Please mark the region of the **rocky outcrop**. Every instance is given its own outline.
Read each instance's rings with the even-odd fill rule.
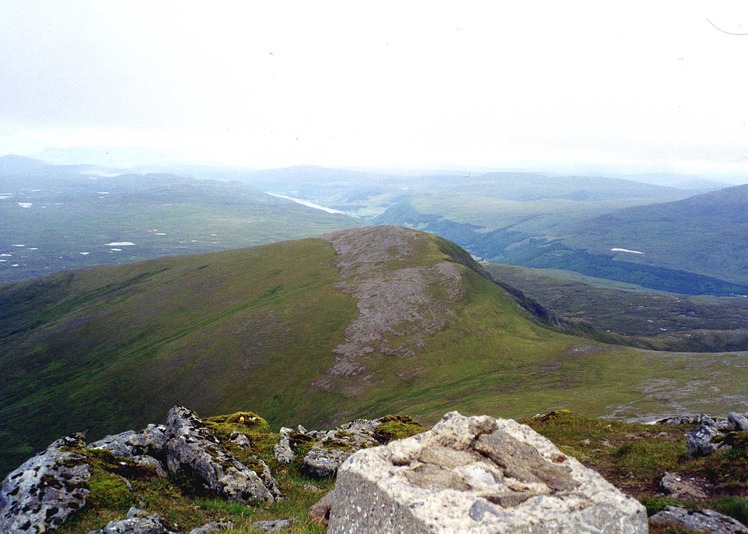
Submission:
[[[743,431],[748,430],[748,414],[741,413],[735,412],[730,412],[727,419],[728,421],[728,427],[730,430]]]
[[[545,532],[550,531],[632,533],[647,532],[646,510],[636,500],[621,493],[596,473],[561,453],[552,443],[529,428],[510,420],[498,420],[487,416],[466,418],[453,411],[446,415],[431,431],[384,446],[362,450],[350,457],[340,468],[330,515],[329,532],[376,531],[407,532]]]
[[[343,462],[355,452],[361,449],[376,446],[380,444],[374,436],[381,423],[381,419],[370,420],[366,419],[358,419],[345,424],[330,432],[312,434],[313,439],[319,439],[304,458],[301,467],[303,473],[316,478],[325,478],[334,476]]]
[[[668,528],[672,529],[685,530],[689,532],[707,532],[711,534],[748,534],[746,526],[734,519],[710,510],[691,511],[681,507],[669,506],[663,510],[651,517],[649,521],[651,526],[664,529]]]
[[[40,533],[57,528],[63,524],[70,514],[74,513],[85,505],[90,475],[90,470],[85,456],[69,449],[83,446],[81,436],[70,436],[53,442],[48,448],[30,459],[6,477],[0,490],[0,533]]]
[[[149,424],[146,428],[138,432],[131,430],[114,435],[107,436],[88,445],[87,448],[93,450],[106,450],[119,457],[131,458],[136,465],[150,469],[159,477],[167,477],[164,464],[165,456],[164,446],[167,440],[164,425]]]
[[[707,495],[696,482],[687,478],[672,473],[666,472],[660,480],[660,487],[665,493],[676,499],[687,500],[702,499],[706,499]]]
[[[283,427],[279,430],[280,438],[273,448],[274,456],[279,465],[288,465],[296,459],[296,455],[292,449],[290,442],[290,438],[293,431],[291,428]]]
[[[272,503],[275,498],[257,474],[228,453],[194,412],[180,406],[174,406],[167,415],[165,450],[169,474],[196,479],[206,489],[226,499],[243,503]]]
[[[129,511],[126,519],[112,521],[102,528],[91,532],[88,534],[178,534],[180,533],[171,526],[158,514],[147,515],[144,511],[132,507]]]

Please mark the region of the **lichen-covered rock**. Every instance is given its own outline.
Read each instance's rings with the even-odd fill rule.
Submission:
[[[126,519],[112,521],[102,528],[94,531],[89,532],[89,534],[179,534],[179,531],[173,528],[158,514],[145,515],[141,510],[131,508]]]
[[[325,433],[311,433],[315,439],[319,439],[304,458],[301,468],[303,473],[316,478],[325,478],[334,476],[342,463],[355,452],[361,449],[379,445],[373,434],[380,424],[379,420],[358,419],[343,425],[332,431]]]
[[[563,454],[548,440],[527,427],[510,420],[498,420],[487,416],[466,418],[452,411],[430,431],[380,447],[365,449],[353,454],[339,469],[328,532],[503,532],[578,532],[647,533],[647,520],[645,508],[634,499],[621,493],[598,474]]]
[[[165,478],[169,476],[162,463],[154,457],[147,455],[132,456],[133,463],[139,467],[141,467],[151,471],[156,476],[160,478]]]
[[[707,494],[693,481],[673,473],[666,472],[660,480],[660,486],[665,493],[676,499],[685,500],[690,500],[707,499]]]
[[[69,436],[53,442],[46,450],[34,456],[8,475],[3,482],[0,491],[0,533],[39,533],[55,529],[62,525],[69,516],[84,506],[88,492],[88,483],[90,476],[90,469],[85,457],[66,448],[82,446],[81,436]]]
[[[165,447],[168,472],[174,475],[185,475],[198,479],[204,487],[224,498],[241,503],[272,503],[275,498],[256,473],[237,460],[219,445],[220,443],[195,413],[181,406],[175,406],[168,413],[166,427],[167,441]]]
[[[239,448],[242,449],[251,449],[251,442],[247,435],[236,431],[233,431],[229,437],[229,441]]]
[[[731,430],[735,430],[739,431],[748,430],[748,414],[744,414],[736,412],[730,412],[728,415],[728,428]]]
[[[675,506],[668,506],[650,518],[650,525],[659,528],[684,529],[690,532],[707,532],[711,534],[748,534],[748,528],[737,520],[707,509],[698,511],[690,511],[684,508]]]
[[[251,528],[257,530],[272,532],[276,532],[290,529],[292,526],[294,521],[292,517],[291,519],[281,519],[275,520],[257,521],[251,524]]]
[[[146,428],[138,432],[131,430],[123,432],[119,434],[107,436],[99,440],[88,445],[88,449],[102,449],[107,450],[116,456],[131,457],[145,455],[161,458],[164,452],[164,446],[166,442],[165,425],[159,425],[149,424]]]
[[[705,456],[713,453],[716,449],[716,445],[712,442],[712,438],[719,435],[719,431],[714,426],[702,424],[686,435],[686,445],[689,453],[692,457],[701,456]]]
[[[278,442],[274,445],[273,450],[276,461],[281,465],[288,465],[296,459],[296,455],[293,451],[290,444],[290,437],[293,430],[289,428],[283,427],[279,430],[280,438]]]
[[[225,530],[228,530],[234,527],[234,523],[230,521],[214,521],[202,526],[192,529],[188,534],[208,534]]]

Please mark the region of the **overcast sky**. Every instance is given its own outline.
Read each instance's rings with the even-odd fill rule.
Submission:
[[[0,0],[0,154],[36,154],[47,147],[112,146],[153,147],[189,159],[265,167],[310,164],[368,167],[495,168],[599,164],[654,171],[681,171],[711,175],[727,172],[748,174],[748,34],[748,17],[747,1],[489,1],[251,1],[231,2],[68,0]]]

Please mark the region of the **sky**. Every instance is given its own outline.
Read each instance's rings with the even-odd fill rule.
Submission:
[[[46,149],[97,147],[86,154],[106,165],[110,147],[150,149],[176,161],[230,164],[262,168],[307,164],[373,168],[504,168],[551,169],[605,167],[642,172],[680,172],[710,176],[748,176],[748,1],[498,1],[230,1],[0,0],[0,154],[39,155]]]

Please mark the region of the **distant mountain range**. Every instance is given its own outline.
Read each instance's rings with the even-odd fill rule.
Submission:
[[[229,251],[168,257],[124,265],[108,265],[0,285],[0,429],[2,469],[6,470],[56,437],[85,429],[91,438],[156,421],[174,403],[189,404],[207,415],[250,408],[264,414],[273,425],[293,421],[317,426],[367,416],[406,412],[431,423],[447,409],[522,417],[553,408],[568,408],[594,415],[645,417],[689,410],[722,413],[726,401],[748,397],[747,382],[738,354],[662,354],[600,343],[601,335],[583,336],[516,291],[492,281],[462,248],[435,236],[397,227],[364,227],[307,239]],[[699,389],[683,388],[698,379]]]

